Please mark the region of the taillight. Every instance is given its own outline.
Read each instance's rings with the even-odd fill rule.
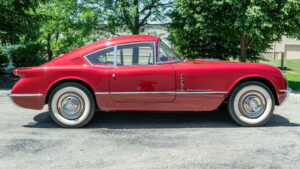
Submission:
[[[26,73],[27,69],[28,70],[33,68],[27,67],[21,67],[23,68],[18,68],[13,71],[13,74],[17,76],[24,77]]]
[[[13,72],[14,75],[18,76],[17,71],[18,73],[18,69],[15,69]]]

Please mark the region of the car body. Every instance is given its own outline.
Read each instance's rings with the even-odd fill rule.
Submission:
[[[130,36],[123,36],[93,43],[77,49],[55,59],[40,66],[35,67],[19,68],[13,72],[22,78],[15,85],[11,91],[11,98],[18,105],[26,108],[35,109],[41,109],[49,102],[49,98],[54,89],[58,86],[68,82],[77,83],[87,88],[92,95],[95,102],[95,107],[104,111],[121,111],[125,110],[134,111],[210,111],[216,109],[225,102],[234,90],[241,84],[245,82],[253,81],[261,83],[265,85],[271,93],[274,98],[274,104],[279,105],[285,100],[289,91],[287,82],[279,69],[269,65],[254,63],[245,63],[203,59],[187,60],[180,60],[175,57],[168,57],[172,53],[166,47],[165,51],[162,46],[166,45],[158,38],[153,36],[143,35],[134,35]]]

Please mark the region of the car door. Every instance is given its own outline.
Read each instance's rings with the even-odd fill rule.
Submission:
[[[114,102],[158,102],[156,103],[165,102],[173,102],[175,99],[175,72],[172,65],[156,65],[155,62],[156,53],[155,46],[155,42],[137,42],[135,43],[130,43],[126,44],[118,45],[116,51],[116,66],[111,68],[110,73],[110,93],[111,97]]]

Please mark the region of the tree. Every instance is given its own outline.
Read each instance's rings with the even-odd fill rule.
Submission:
[[[95,14],[99,13],[105,18],[105,22],[98,22],[99,29],[109,32],[116,35],[118,31],[128,31],[132,34],[138,34],[142,31],[144,26],[151,22],[155,22],[159,21],[166,22],[166,15],[171,9],[174,4],[173,0],[105,0],[101,1],[95,0],[84,0],[83,4],[90,7]]]
[[[42,45],[38,43],[29,43],[25,45],[20,45],[15,47],[15,49],[10,51],[10,55],[12,58],[15,67],[20,67],[38,66],[44,63],[46,61],[45,58],[41,57],[42,55],[41,51]]]
[[[16,66],[30,66],[37,65],[42,60],[42,56],[38,55],[39,51],[41,48],[39,44],[33,43],[33,41],[36,41],[39,35],[39,27],[44,17],[36,13],[36,9],[44,0],[0,0],[0,21],[1,19],[0,26],[0,64],[7,63],[13,59]]]
[[[47,60],[51,60],[55,56],[65,53],[89,42],[98,40],[104,37],[110,37],[113,35],[119,35],[119,32],[124,32],[128,31],[134,34],[139,34],[143,27],[150,21],[152,22],[162,20],[164,15],[169,10],[163,10],[163,8],[168,7],[173,4],[171,0],[105,0],[101,1],[95,0],[70,0],[66,1],[62,0],[48,0],[47,2],[42,4],[36,9],[36,13],[45,17],[40,27],[38,42],[43,44]]]
[[[55,57],[75,49],[83,45],[88,42],[95,40],[99,32],[94,31],[95,16],[90,9],[84,6],[81,1],[73,0],[63,1],[65,0],[49,0],[48,2],[41,5],[36,10],[37,13],[44,16],[44,20],[39,29],[39,33],[38,42],[44,46],[43,50],[47,60],[51,60]],[[98,19],[102,17],[96,18]]]
[[[116,18],[119,22],[120,26],[121,25],[125,24],[132,34],[139,34],[141,30],[149,21],[153,22],[160,21],[164,21],[166,14],[170,8],[173,4],[173,1],[153,0],[121,0],[116,3],[115,2],[116,6],[117,15],[112,15],[110,20],[108,21],[116,21],[112,18]],[[111,24],[116,22],[109,22]]]
[[[0,46],[0,68],[2,68],[2,64],[9,62],[8,61],[7,52],[3,49],[4,48]]]
[[[259,54],[266,51],[271,46],[272,42],[280,40],[283,35],[293,37],[300,37],[299,28],[300,30],[300,1],[296,0],[268,0],[264,1],[258,0],[196,0],[192,1],[188,0],[176,0],[176,7],[171,16],[172,22],[170,30],[171,34],[170,38],[177,47],[178,51],[187,57],[198,57],[202,55],[206,57],[216,57],[224,59],[229,59],[230,57],[237,58],[244,63],[247,59],[253,61],[260,59]]]
[[[36,39],[37,35],[38,26],[43,16],[41,16],[34,14],[35,9],[39,4],[41,0],[0,0],[0,37],[0,44],[15,44],[19,42],[23,37],[26,41]]]

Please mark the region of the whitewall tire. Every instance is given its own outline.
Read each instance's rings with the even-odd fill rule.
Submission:
[[[254,127],[256,126],[260,126],[266,123],[270,119],[273,114],[275,104],[275,100],[273,95],[271,91],[267,86],[260,82],[250,81],[251,82],[246,82],[238,86],[233,92],[230,96],[228,104],[228,110],[230,115],[234,121],[243,126],[250,126]]]
[[[71,127],[75,128],[77,127],[81,127],[87,124],[92,118],[95,112],[95,104],[94,99],[90,91],[85,87],[77,83],[73,83],[69,82],[70,83],[65,83],[55,88],[51,94],[49,100],[49,108],[51,116],[56,123],[63,127]]]

